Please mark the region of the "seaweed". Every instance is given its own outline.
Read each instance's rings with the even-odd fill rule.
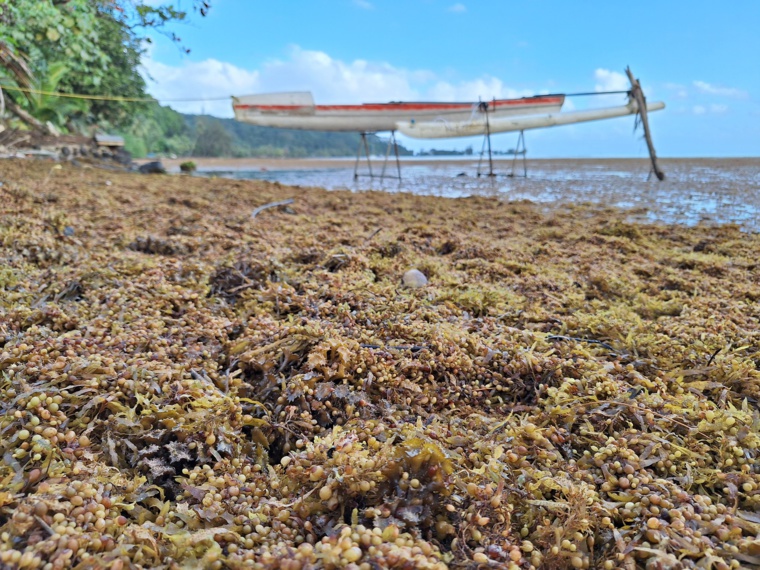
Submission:
[[[84,171],[64,166],[52,181],[44,164],[7,160],[3,165],[10,198],[0,206],[0,341],[0,566],[12,568],[428,568],[726,568],[760,566],[760,469],[760,353],[758,264],[760,236],[729,227],[634,224],[622,211],[585,204],[549,211],[526,202],[504,204],[495,198],[457,199],[299,189],[297,213],[250,216],[239,213],[286,199],[293,190],[264,182],[175,177],[155,181],[125,173]],[[412,267],[425,273],[427,285],[414,289],[401,287],[401,276]]]

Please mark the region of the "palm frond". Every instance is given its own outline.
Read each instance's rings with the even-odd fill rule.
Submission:
[[[34,76],[25,59],[22,55],[13,50],[12,47],[5,43],[0,41],[0,68],[4,69],[17,86],[24,88],[30,88],[34,82]]]

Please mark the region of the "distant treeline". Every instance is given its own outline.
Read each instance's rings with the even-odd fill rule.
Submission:
[[[463,150],[453,150],[439,149],[421,150],[417,152],[417,156],[469,156],[473,155],[473,150],[472,146],[468,146]]]
[[[351,156],[356,154],[360,139],[358,133],[321,132],[259,127],[229,119],[222,119],[205,115],[185,115],[158,104],[149,107],[131,126],[120,133],[124,136],[127,150],[136,158],[152,155],[166,155],[206,157],[276,157],[287,158]],[[371,154],[385,154],[388,140],[371,134],[368,138]],[[411,151],[399,145],[399,154],[412,155]]]

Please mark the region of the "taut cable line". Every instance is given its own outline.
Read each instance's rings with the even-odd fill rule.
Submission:
[[[91,95],[75,94],[40,90],[7,85],[0,85],[3,89],[8,90],[48,96],[74,99],[104,101],[135,102],[191,102],[218,101],[229,100],[230,96],[206,98],[167,98],[145,97],[128,97],[104,95]]]
[[[90,95],[66,93],[51,91],[47,91],[8,85],[0,85],[3,89],[8,90],[41,95],[56,97],[75,99],[105,101],[134,102],[195,102],[218,101],[230,100],[231,96],[210,97],[200,98],[168,98],[146,97],[128,97],[105,95]],[[592,96],[619,94],[624,94],[631,95],[631,90],[618,90],[616,91],[607,91],[585,92],[565,94],[550,94],[545,96],[562,96],[569,97]]]

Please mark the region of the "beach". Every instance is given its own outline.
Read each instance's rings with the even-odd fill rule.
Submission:
[[[90,567],[419,568],[521,567],[592,568],[692,566],[756,563],[760,503],[758,461],[760,235],[737,224],[703,220],[672,224],[601,201],[534,202],[502,193],[461,197],[288,186],[280,182],[215,176],[145,175],[34,160],[0,161],[0,285],[0,394],[4,457],[9,470],[0,498],[9,548],[2,561],[41,560],[52,551]],[[718,165],[706,160],[704,178],[727,169],[750,177],[757,160]],[[587,163],[583,182],[567,174],[553,183],[569,196],[594,180]],[[281,162],[202,163],[202,168],[268,168]],[[752,200],[753,188],[734,188],[736,202]],[[631,172],[630,162],[604,165],[604,172]],[[636,176],[646,177],[645,163],[635,163]],[[560,163],[543,172],[571,172]]]

